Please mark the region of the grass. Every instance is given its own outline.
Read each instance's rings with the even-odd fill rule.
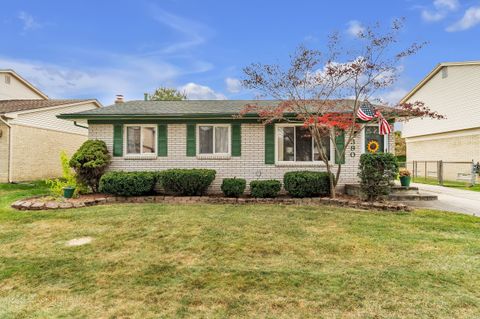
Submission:
[[[449,187],[453,188],[480,192],[480,184],[477,184],[473,186],[470,186],[467,182],[455,181],[444,181],[443,186],[445,187]],[[437,179],[433,178],[426,178],[418,177],[411,181],[411,182],[433,185],[439,185]]]
[[[222,318],[226,317],[307,318],[476,318],[480,311],[480,220],[475,217],[430,211],[398,214],[358,211],[343,208],[260,205],[235,206],[229,205],[178,205],[128,204],[43,212],[20,212],[9,209],[8,203],[21,197],[46,192],[43,185],[33,186],[0,185],[0,318],[148,318],[175,317]],[[75,247],[65,247],[65,241],[84,236],[94,237],[91,244]]]

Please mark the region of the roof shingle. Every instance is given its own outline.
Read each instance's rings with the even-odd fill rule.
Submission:
[[[4,114],[6,113],[37,109],[56,106],[64,105],[83,102],[92,100],[78,99],[52,99],[48,100],[34,99],[27,99],[25,100],[0,100],[0,114]]]

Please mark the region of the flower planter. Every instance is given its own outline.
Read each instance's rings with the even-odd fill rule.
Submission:
[[[74,194],[76,188],[74,187],[64,187],[63,190],[63,194],[64,198],[72,198]]]
[[[400,178],[401,186],[405,187],[409,187],[410,186],[411,178],[410,176],[401,176]]]

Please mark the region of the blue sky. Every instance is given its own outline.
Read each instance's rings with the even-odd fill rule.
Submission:
[[[480,1],[455,0],[335,1],[252,1],[248,0],[234,1],[193,0],[135,1],[50,1],[0,0],[0,68],[13,68],[52,98],[97,98],[106,105],[112,102],[115,94],[124,94],[126,99],[143,99],[143,92],[151,92],[155,87],[168,86],[185,90],[190,98],[222,99],[237,99],[252,98],[254,94],[239,87],[243,67],[253,62],[284,63],[290,54],[301,42],[312,48],[322,48],[329,33],[337,31],[344,35],[346,40],[353,37],[352,32],[377,21],[387,26],[394,17],[407,17],[406,26],[401,36],[401,45],[407,45],[414,41],[428,41],[429,45],[418,54],[401,63],[402,74],[399,81],[383,98],[394,102],[410,89],[440,61],[480,60]]]

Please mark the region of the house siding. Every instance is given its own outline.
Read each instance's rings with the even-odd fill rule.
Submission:
[[[91,103],[85,103],[78,105],[68,106],[59,108],[57,107],[51,109],[33,110],[32,111],[18,114],[18,117],[9,121],[10,124],[28,125],[29,126],[70,133],[79,134],[84,136],[88,136],[88,130],[74,125],[72,121],[57,118],[56,116],[62,113],[72,113],[85,111],[97,108],[95,104],[90,102]]]
[[[209,191],[213,193],[220,193],[220,186],[223,178],[233,177],[244,178],[249,182],[253,180],[261,180],[272,179],[283,180],[283,176],[286,172],[299,170],[320,171],[326,171],[325,167],[320,165],[312,166],[281,166],[265,164],[265,128],[263,124],[257,123],[250,124],[244,123],[241,128],[241,156],[224,159],[199,159],[187,156],[186,152],[187,146],[187,124],[168,124],[168,156],[154,159],[127,159],[123,157],[113,157],[110,170],[121,171],[151,171],[175,168],[208,168],[217,170],[217,176]],[[342,167],[342,172],[339,183],[339,188],[342,188],[344,184],[356,182],[360,155],[361,135],[355,138],[355,157],[350,157],[351,144],[346,155],[346,162]],[[89,139],[104,140],[111,154],[113,150],[113,125],[107,124],[89,124]],[[389,140],[390,149],[393,150],[394,137],[392,133]]]
[[[12,143],[14,147],[12,151],[12,174],[11,179],[15,182],[36,180],[57,177],[61,176],[60,153],[63,149],[70,157],[88,137],[82,135],[62,132],[19,125],[12,125]]]
[[[0,138],[0,183],[4,183],[8,182],[8,178],[9,156],[9,137],[10,131],[8,126],[1,122],[0,123],[0,130],[2,131],[2,135]]]
[[[31,88],[21,81],[15,76],[9,73],[5,72],[0,72],[0,100],[23,99],[43,99],[45,98],[33,90]],[[5,77],[10,77],[10,83],[7,83]]]

